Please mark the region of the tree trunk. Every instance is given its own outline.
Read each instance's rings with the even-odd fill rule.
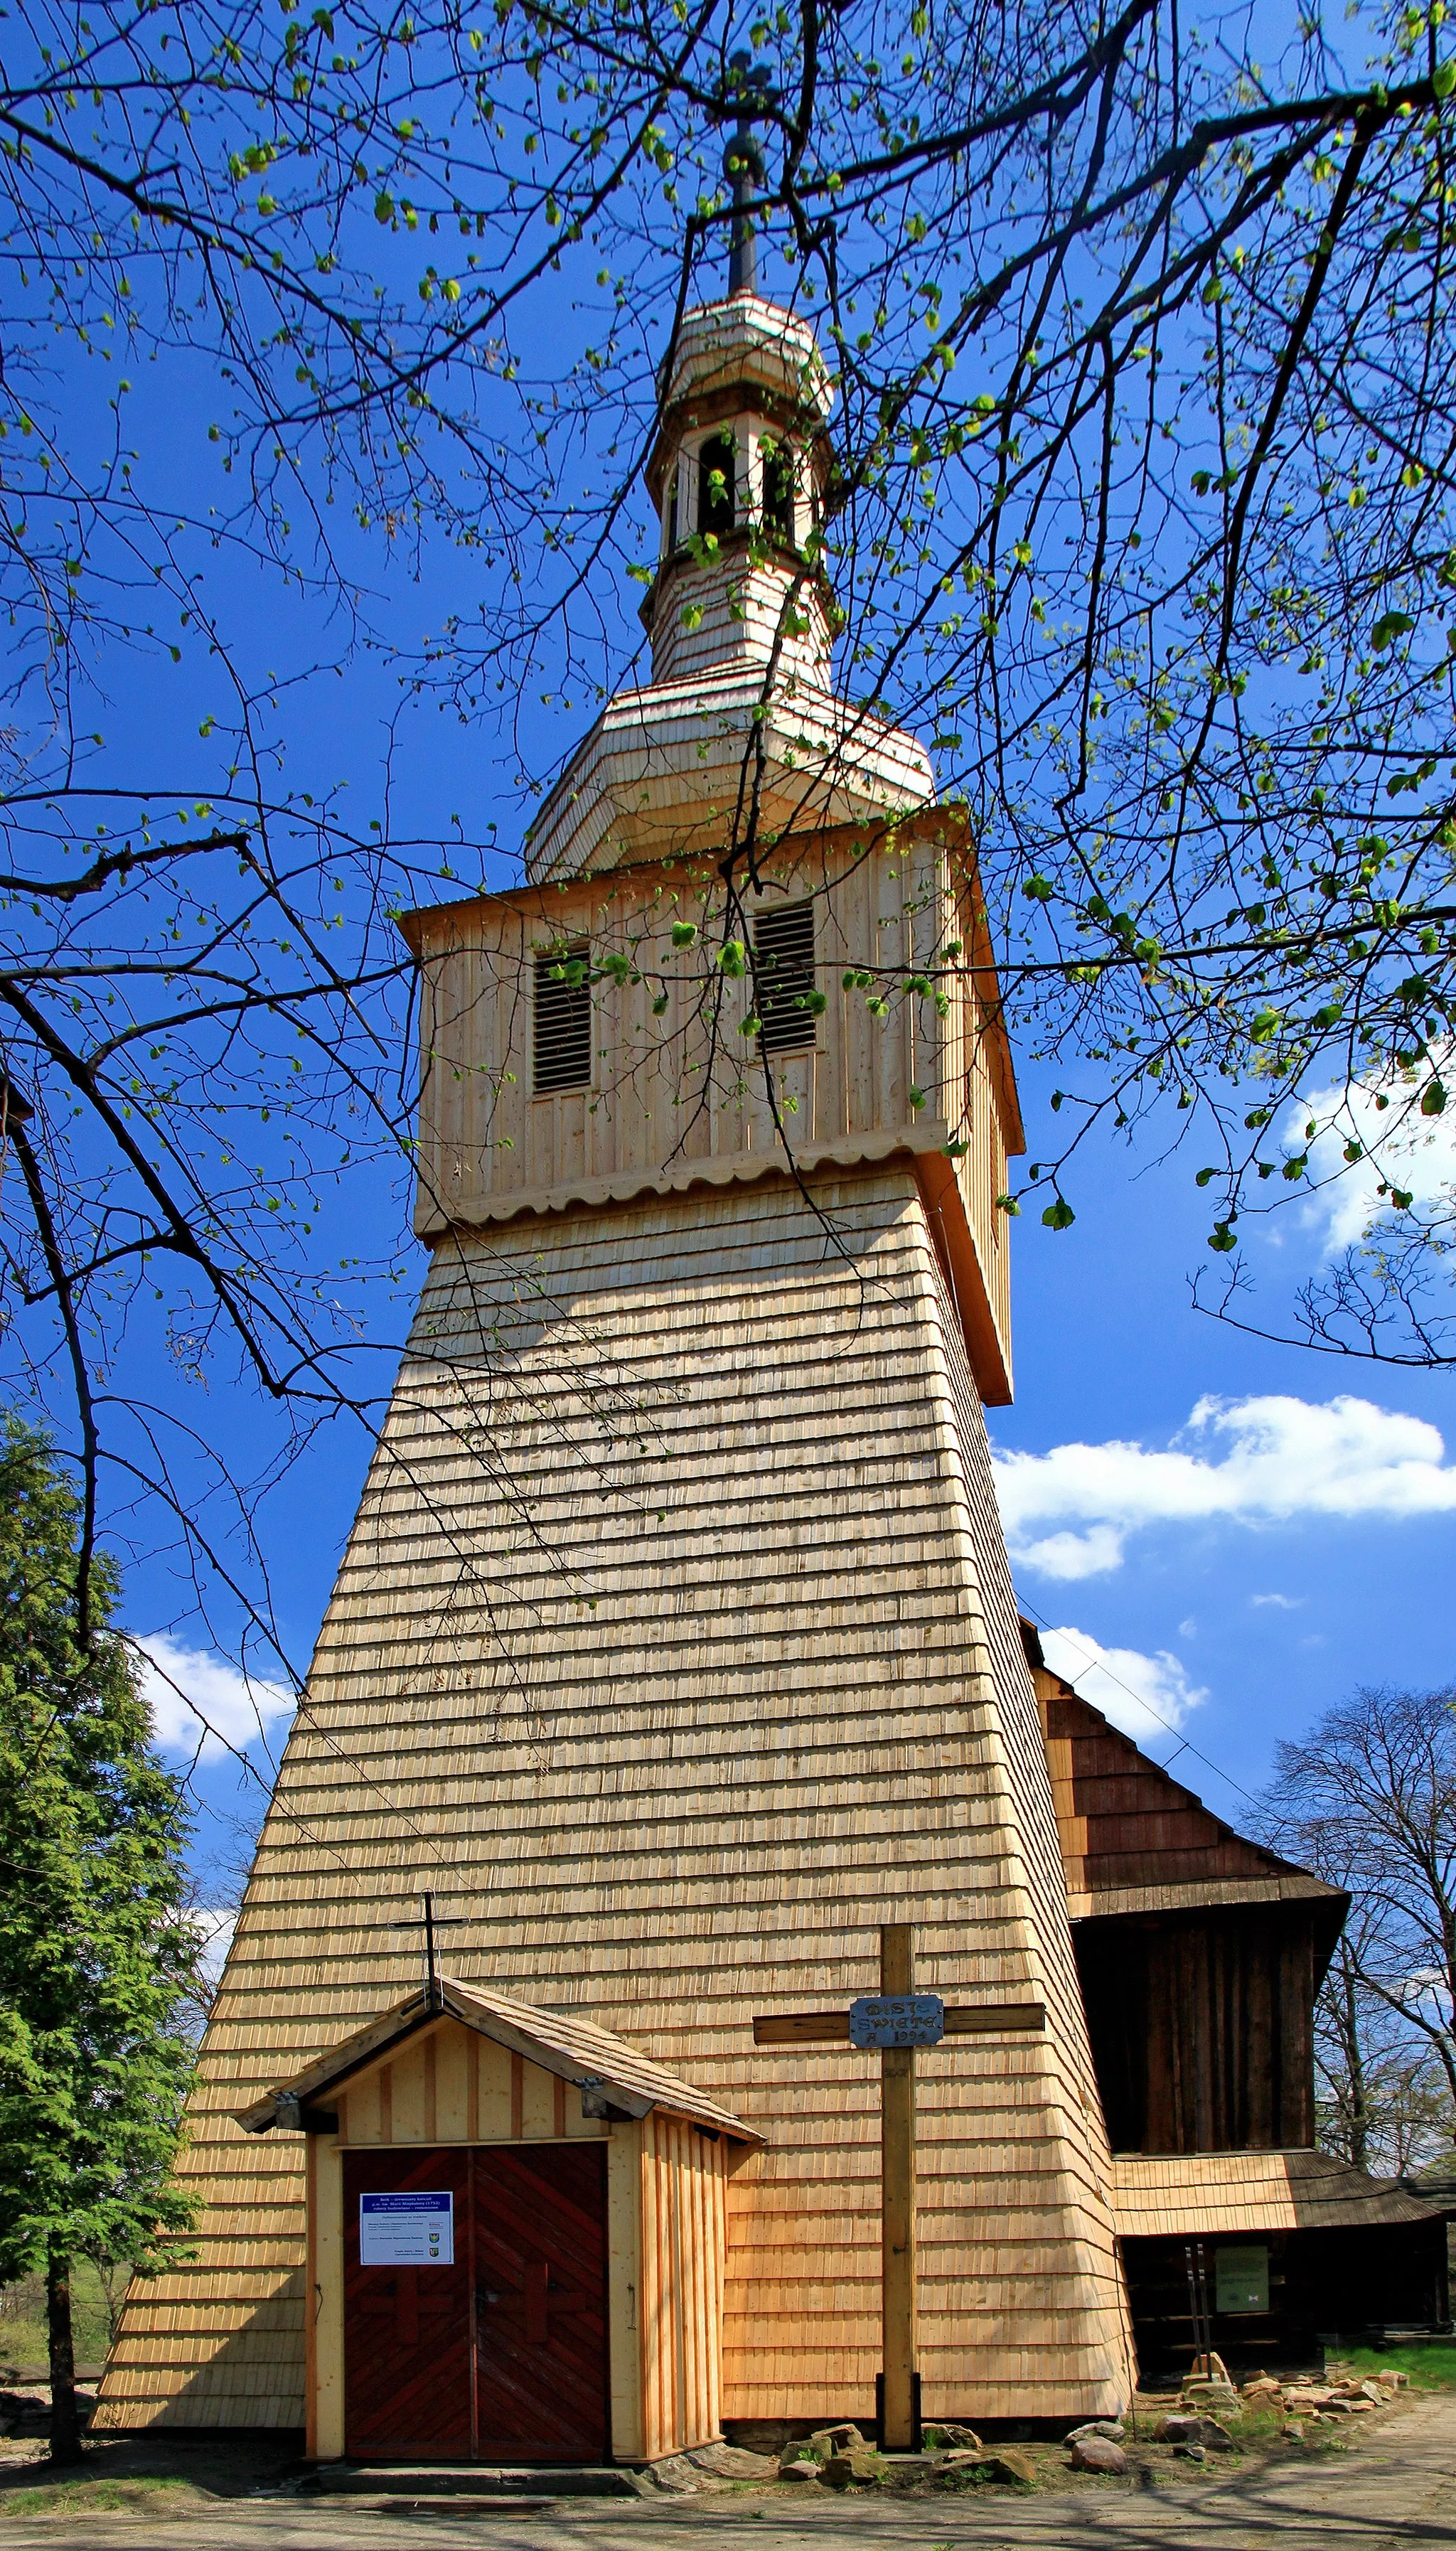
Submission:
[[[1347,2064],[1350,2089],[1350,2159],[1355,2168],[1365,2170],[1368,2164],[1369,2110],[1361,2044],[1355,1980],[1348,1963],[1344,1962],[1343,1986]]]
[[[48,2340],[52,2398],[51,2425],[51,2456],[53,2464],[76,2465],[83,2459],[74,2378],[74,2359],[68,2260],[52,2252],[48,2257],[47,2280]]]

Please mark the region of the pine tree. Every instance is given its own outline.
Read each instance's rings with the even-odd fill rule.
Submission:
[[[0,2280],[41,2272],[47,2281],[53,2461],[75,2463],[81,2451],[74,2384],[68,2276],[77,2255],[148,2270],[188,2227],[187,2206],[168,2182],[192,2061],[184,2016],[199,1948],[184,1908],[185,1814],[179,1786],[157,1760],[132,1655],[111,1625],[120,1591],[116,1565],[102,1557],[91,1575],[89,1641],[81,1646],[75,1621],[79,1507],[48,1438],[11,1415],[0,1421]]]

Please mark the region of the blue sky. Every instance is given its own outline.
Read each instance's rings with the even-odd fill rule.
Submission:
[[[1078,1223],[1064,1235],[1018,1225],[1013,1263],[1017,1403],[990,1418],[996,1450],[1034,1460],[1004,1490],[1019,1593],[1040,1621],[1135,1656],[1113,1661],[1118,1681],[1080,1671],[1082,1687],[1165,1760],[1178,1742],[1138,1714],[1128,1684],[1224,1774],[1185,1756],[1180,1772],[1231,1820],[1268,1775],[1274,1747],[1362,1683],[1431,1686],[1453,1681],[1450,1590],[1456,1507],[1450,1380],[1258,1341],[1197,1313],[1190,1296],[1210,1216],[1187,1162],[1150,1166],[1112,1147],[1078,1189]],[[1253,1299],[1274,1317],[1293,1277],[1319,1264],[1325,1229],[1297,1209],[1254,1249],[1269,1283]],[[1078,1660],[1070,1642],[1055,1657],[1064,1673]],[[1037,1091],[1028,1084],[1034,1146]]]

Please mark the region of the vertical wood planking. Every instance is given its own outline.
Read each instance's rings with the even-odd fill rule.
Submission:
[[[311,2138],[313,2183],[310,2201],[314,2274],[305,2308],[313,2331],[313,2380],[309,2403],[314,2443],[309,2449],[322,2460],[336,2459],[344,2453],[344,2273],[343,2177],[341,2148],[333,2138]]]
[[[305,2257],[305,2452],[312,2459],[318,2456],[318,2362],[316,2301],[321,2294],[318,2233],[319,2197],[319,2138],[311,2136],[307,2139],[306,2179],[307,2231]]]

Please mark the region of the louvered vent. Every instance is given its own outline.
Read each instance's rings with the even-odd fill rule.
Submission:
[[[814,935],[812,902],[778,906],[759,917],[755,925],[755,982],[763,1049],[770,1053],[813,1047],[817,1022],[809,1001],[814,991]]]
[[[589,1087],[591,1072],[591,995],[588,975],[589,944],[582,939],[535,960],[533,1067],[536,1095]]]

